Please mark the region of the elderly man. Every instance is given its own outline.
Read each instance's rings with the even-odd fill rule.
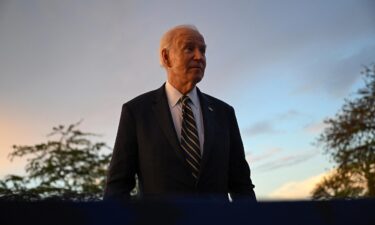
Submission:
[[[244,150],[234,111],[232,107],[225,103],[201,92],[195,85],[203,79],[206,63],[206,45],[203,37],[194,26],[182,25],[173,28],[163,35],[160,45],[160,63],[165,68],[167,75],[167,81],[161,88],[141,95],[123,105],[116,141],[111,162],[109,168],[104,199],[128,199],[131,191],[135,185],[135,175],[138,175],[140,192],[141,197],[148,198],[183,197],[200,197],[214,199],[228,199],[228,192],[233,200],[242,199],[255,200],[254,187],[250,178],[250,170],[245,158]]]

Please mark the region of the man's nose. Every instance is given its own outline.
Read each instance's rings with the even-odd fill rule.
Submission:
[[[205,56],[204,55],[198,48],[195,48],[194,51],[194,59],[196,60],[200,60],[204,59]]]

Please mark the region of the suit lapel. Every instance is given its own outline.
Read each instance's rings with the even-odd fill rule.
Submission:
[[[198,95],[200,99],[201,108],[203,117],[204,129],[204,139],[203,154],[201,164],[201,175],[203,170],[204,170],[211,151],[211,146],[214,140],[215,125],[216,123],[214,117],[215,113],[215,109],[214,107],[204,94],[201,93],[199,89],[197,89]]]
[[[180,146],[173,122],[166,95],[165,90],[165,85],[162,86],[162,87],[157,90],[157,94],[154,100],[153,109],[155,117],[157,120],[163,132],[167,138],[174,151],[181,160],[186,164],[184,156],[181,151]]]

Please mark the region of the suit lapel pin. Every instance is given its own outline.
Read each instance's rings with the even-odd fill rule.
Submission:
[[[211,111],[212,113],[213,109],[214,108],[209,107],[208,106],[209,111]]]

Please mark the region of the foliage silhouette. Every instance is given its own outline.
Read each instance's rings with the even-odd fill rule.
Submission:
[[[90,138],[99,136],[95,134],[83,132],[77,128],[80,122],[66,126],[61,125],[53,128],[53,132],[47,136],[52,137],[56,139],[31,146],[21,146],[13,145],[13,151],[9,155],[11,160],[16,157],[29,157],[26,167],[26,176],[9,175],[0,181],[0,195],[1,199],[34,201],[35,200],[77,200],[81,201],[90,200],[97,200],[101,199],[105,183],[105,177],[107,169],[111,156],[108,146],[103,142],[93,142]]]
[[[344,104],[335,117],[325,120],[327,127],[318,139],[318,144],[322,144],[325,150],[325,153],[330,155],[331,159],[337,164],[337,168],[334,170],[333,174],[323,179],[323,181],[316,186],[312,193],[313,199],[352,198],[371,197],[375,197],[375,63],[369,67],[365,67],[364,72],[363,70],[365,86],[356,92],[357,96],[355,99],[351,100],[346,99]]]

